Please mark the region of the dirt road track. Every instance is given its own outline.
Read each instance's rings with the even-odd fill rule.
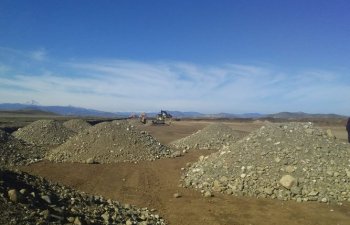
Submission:
[[[105,165],[93,165],[68,163],[62,164],[55,164],[48,162],[41,162],[22,169],[28,172],[45,177],[50,180],[55,181],[92,194],[97,194],[126,203],[130,203],[142,207],[147,207],[157,209],[159,214],[165,218],[171,225],[200,225],[204,224],[223,225],[253,224],[270,225],[289,225],[312,224],[327,225],[334,224],[345,225],[350,224],[350,203],[343,206],[329,205],[317,203],[311,203],[282,202],[282,201],[217,195],[212,198],[203,198],[198,191],[178,187],[180,175],[180,169],[189,161],[195,161],[202,152],[195,151],[182,158],[158,160],[154,162],[143,162],[138,164],[124,163]],[[177,192],[182,193],[182,198],[176,198],[172,196]]]

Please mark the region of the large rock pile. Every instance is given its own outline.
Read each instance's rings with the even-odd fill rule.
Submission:
[[[17,165],[24,165],[32,163],[37,161],[44,156],[44,151],[40,147],[36,147],[28,144],[1,130],[0,131],[0,165],[12,166]]]
[[[71,137],[75,135],[76,133],[62,125],[60,122],[52,120],[38,120],[24,127],[13,133],[14,136],[28,143],[40,146],[49,146],[58,145],[63,143]]]
[[[147,224],[161,225],[165,224],[164,220],[160,219],[158,215],[154,215],[146,208],[139,209],[127,204],[124,205],[116,201],[103,199],[101,196],[91,196],[75,191],[72,189],[50,183],[43,179],[40,179],[25,173],[19,173],[7,170],[0,169],[0,224],[90,224],[132,224],[149,225]]]
[[[350,201],[350,144],[339,142],[335,139],[330,130],[324,131],[318,128],[314,127],[312,123],[287,123],[285,124],[270,124],[262,127],[230,147],[225,148],[207,157],[200,157],[199,162],[193,164],[182,177],[185,186],[199,189],[204,193],[212,191],[221,192],[226,194],[275,198],[283,200],[309,201],[332,202]]]
[[[52,150],[48,155],[49,160],[60,162],[67,161],[71,162],[102,163],[125,162],[134,162],[142,160],[153,160],[164,157],[168,157],[172,155],[171,149],[161,144],[150,135],[147,132],[136,129],[126,121],[114,121],[112,122],[104,122],[96,125],[87,130],[81,132],[73,138],[57,148]]]
[[[63,127],[64,126],[69,129],[77,133],[78,133],[86,129],[88,129],[92,126],[89,123],[84,120],[80,119],[72,119],[63,123]]]
[[[179,149],[214,149],[219,150],[224,146],[228,146],[234,143],[240,139],[244,136],[248,134],[248,133],[241,131],[236,131],[226,125],[222,123],[215,123],[211,124],[204,128],[191,135],[181,139],[175,141],[170,144],[172,146]]]

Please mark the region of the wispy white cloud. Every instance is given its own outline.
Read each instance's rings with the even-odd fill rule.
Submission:
[[[45,49],[41,48],[41,49],[33,51],[29,53],[31,57],[35,60],[40,61],[47,59],[47,53]]]
[[[289,111],[330,112],[350,114],[350,108],[344,106],[350,95],[350,84],[344,81],[346,74],[333,71],[314,70],[306,69],[293,74],[268,66],[231,64],[211,65],[198,65],[186,62],[171,62],[167,61],[151,62],[142,62],[126,60],[104,59],[105,60],[65,61],[53,62],[59,67],[49,67],[54,63],[46,57],[45,51],[39,52],[35,56],[24,53],[26,60],[37,62],[32,70],[19,67],[15,67],[11,64],[1,63],[0,70],[0,102],[24,102],[32,98],[44,104],[74,105],[112,111],[151,111],[163,108],[175,110],[191,110],[207,112],[266,112]],[[17,69],[7,70],[11,67]]]
[[[1,54],[0,55],[2,58],[2,60],[4,59],[3,57],[10,57],[11,59],[30,60],[34,60],[41,61],[47,59],[47,52],[45,48],[41,48],[29,51],[25,51],[16,49],[9,48],[0,46],[0,50]]]

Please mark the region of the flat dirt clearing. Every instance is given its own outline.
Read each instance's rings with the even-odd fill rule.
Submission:
[[[345,225],[350,223],[350,204],[345,202],[343,206],[322,204],[314,202],[298,203],[290,201],[286,202],[275,200],[238,197],[217,194],[212,198],[205,198],[195,190],[178,187],[181,174],[181,167],[185,167],[186,163],[196,161],[200,155],[210,154],[210,151],[192,151],[183,157],[172,159],[163,159],[152,162],[105,164],[92,164],[60,163],[43,162],[20,168],[32,174],[42,176],[48,179],[88,193],[100,195],[126,203],[130,203],[142,207],[147,207],[157,209],[159,214],[171,225],[220,224],[234,225],[243,224],[279,225],[322,224],[326,225],[333,224]],[[145,126],[141,128],[148,131],[161,142],[165,144],[193,133],[210,123],[206,121],[182,121],[174,123],[170,126]],[[251,131],[260,127],[264,123],[242,122],[226,123],[238,130]],[[341,132],[342,127],[330,127],[336,136],[341,139],[346,136],[346,131]],[[182,198],[174,198],[173,193],[181,193]]]

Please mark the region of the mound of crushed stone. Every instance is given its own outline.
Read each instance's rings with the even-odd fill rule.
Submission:
[[[63,127],[64,126],[69,129],[77,133],[78,133],[86,129],[88,129],[92,126],[89,123],[84,120],[80,119],[71,119],[73,120],[69,120],[63,123]]]
[[[248,134],[248,133],[241,131],[236,131],[224,124],[220,123],[215,123],[209,125],[193,134],[184,138],[174,141],[169,145],[179,149],[214,149],[218,150],[225,146],[229,146]]]
[[[126,121],[114,121],[112,122],[104,122],[96,125],[87,130],[80,132],[80,133],[49,153],[47,158],[52,161],[60,162],[67,161],[71,162],[102,163],[125,162],[134,162],[142,160],[154,160],[160,158],[172,156],[172,149],[160,144],[159,142],[146,132],[136,129]]]
[[[0,131],[0,165],[12,166],[17,165],[26,165],[31,163],[36,162],[43,158],[45,152],[40,147],[36,147],[28,144],[24,142],[1,130]]]
[[[38,120],[20,129],[13,133],[15,137],[24,141],[28,143],[40,146],[49,146],[58,145],[63,143],[76,134],[76,133],[62,125],[60,122],[52,120]]]
[[[7,170],[0,169],[0,224],[58,224],[126,224],[144,224],[161,225],[165,224],[164,220],[159,218],[159,216],[151,214],[147,208],[138,209],[128,204],[122,204],[116,201],[103,199],[101,196],[91,196],[66,187],[57,185],[30,175],[25,173],[19,173]]]
[[[335,139],[330,130],[324,131],[318,128],[314,127],[312,123],[286,123],[284,124],[269,124],[260,128],[235,144],[206,157],[201,156],[199,161],[191,166],[182,177],[185,187],[193,187],[200,190],[204,193],[215,191],[233,195],[254,196],[261,198],[270,198],[284,200],[295,200],[299,202],[305,201],[334,202],[350,201],[350,144],[339,142]]]

